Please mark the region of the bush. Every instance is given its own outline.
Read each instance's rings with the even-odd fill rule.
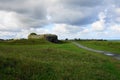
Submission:
[[[30,33],[30,35],[38,35],[35,33]]]

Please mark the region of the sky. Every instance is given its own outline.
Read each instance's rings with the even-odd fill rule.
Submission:
[[[27,38],[28,34],[34,32],[38,34],[54,34],[58,35],[59,39],[67,39],[65,38],[72,39],[76,38],[87,39],[120,39],[120,0],[0,0],[0,39],[8,39],[15,38],[13,39]]]

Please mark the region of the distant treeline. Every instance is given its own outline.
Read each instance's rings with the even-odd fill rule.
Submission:
[[[81,38],[69,39],[67,38],[64,40],[68,41],[66,40],[73,41],[73,40],[76,41],[108,41],[104,39],[79,39]],[[7,40],[3,39],[0,39],[0,41],[12,41],[16,39],[5,39]],[[21,40],[26,40],[28,39],[20,38],[22,39],[18,39]]]
[[[78,38],[77,40],[77,38],[73,39],[69,39],[67,38],[64,40],[69,40],[74,41],[72,40],[77,41],[108,41],[104,39],[82,39]]]
[[[0,39],[0,41],[4,41],[4,39]]]

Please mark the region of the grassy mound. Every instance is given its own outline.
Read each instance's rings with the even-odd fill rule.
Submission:
[[[19,45],[21,45],[19,44],[24,45],[28,45],[41,44],[50,44],[50,42],[44,39],[22,39],[20,40],[11,40],[5,41],[1,41],[0,44],[4,44],[3,45],[7,44],[16,45],[14,44]]]

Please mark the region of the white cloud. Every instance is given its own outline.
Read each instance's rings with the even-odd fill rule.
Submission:
[[[19,28],[17,27],[22,25],[21,24],[19,20],[17,18],[17,14],[14,12],[12,12],[0,11],[0,30],[18,30]]]
[[[8,39],[15,38],[15,34],[16,36],[15,32],[4,31],[0,31],[0,39]]]
[[[68,33],[75,33],[81,31],[83,29],[81,27],[75,26],[64,24],[55,24],[55,27],[53,27],[53,32],[61,33],[65,34],[64,33],[70,34]]]
[[[120,20],[120,7],[115,7],[114,10],[114,14],[112,15],[116,16],[114,18],[114,22],[118,22],[119,24]]]
[[[85,28],[82,32],[81,30],[81,34],[88,34],[92,31],[89,29]]]
[[[60,38],[64,39],[65,38],[69,38],[67,37],[71,38],[75,38],[78,33],[83,30],[83,28],[78,26],[74,26],[65,24],[55,24],[52,30],[52,33],[57,34]]]
[[[105,28],[105,20],[104,20],[106,17],[104,13],[102,11],[99,15],[99,20],[93,23],[92,24],[92,30],[95,31],[103,31]]]
[[[39,27],[47,23],[45,22],[47,21],[40,21],[42,20],[38,21],[40,20],[35,20],[26,16],[19,14],[15,12],[1,11],[0,12],[0,30],[5,31],[18,31],[22,29],[26,29],[32,27],[38,27],[39,25]]]
[[[102,21],[97,21],[92,24],[92,29],[95,31],[103,31],[104,29],[104,22]]]
[[[26,37],[30,32],[43,33],[54,33],[60,35],[60,37],[69,37],[73,38],[76,37],[80,37],[82,36],[87,38],[88,37],[95,37],[95,35],[104,34],[106,30],[107,33],[111,31],[111,35],[113,31],[115,31],[119,32],[119,25],[118,25],[120,21],[120,4],[118,0],[102,0],[104,1],[98,0],[93,1],[87,0],[35,0],[37,1],[31,0],[0,0],[0,36],[4,38],[9,37],[11,36],[12,38],[16,37],[18,38],[22,37]],[[54,25],[52,29],[49,28],[47,29],[43,27],[50,24]],[[84,27],[86,26],[91,26],[89,27]],[[109,26],[106,25],[110,24],[109,25]],[[24,36],[22,35],[25,34]],[[105,11],[106,9],[106,13]],[[111,26],[112,24],[112,28]],[[8,33],[8,37],[7,35]]]
[[[120,15],[120,8],[116,8],[115,11],[117,15]]]
[[[111,30],[120,34],[120,25],[116,24],[112,25],[110,28]]]

